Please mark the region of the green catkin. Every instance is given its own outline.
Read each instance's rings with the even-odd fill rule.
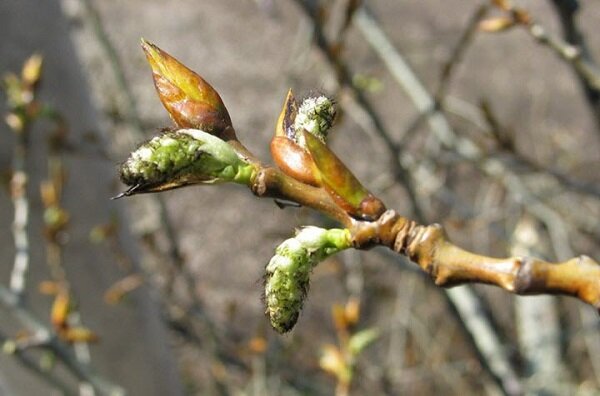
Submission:
[[[120,167],[120,179],[129,186],[138,186],[138,190],[149,189],[167,183],[175,184],[180,183],[190,184],[195,183],[235,182],[247,184],[253,173],[253,167],[241,159],[230,145],[218,138],[203,131],[191,129],[182,129],[155,137],[138,147]]]
[[[332,255],[351,246],[351,237],[348,229],[332,229],[328,230],[311,226],[300,230],[294,238],[288,239],[276,248],[276,253],[266,267],[265,295],[266,313],[270,318],[271,326],[280,333],[284,333],[292,329],[298,319],[309,285],[310,272],[319,262]]]

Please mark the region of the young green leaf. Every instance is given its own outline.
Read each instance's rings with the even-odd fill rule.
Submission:
[[[358,180],[339,158],[318,138],[304,130],[303,134],[306,146],[309,151],[318,170],[317,174],[320,182],[327,190],[336,203],[351,215],[356,217],[373,219],[379,217],[385,210],[383,203],[372,195],[367,189],[362,186]]]

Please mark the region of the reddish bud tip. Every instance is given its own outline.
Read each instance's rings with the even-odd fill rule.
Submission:
[[[197,74],[154,44],[142,39],[142,46],[152,70],[155,86],[161,101],[175,123],[181,128],[190,128],[199,129],[224,139],[229,139],[235,137],[229,114],[222,100],[214,88]]]

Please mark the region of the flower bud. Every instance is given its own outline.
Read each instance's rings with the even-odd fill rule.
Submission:
[[[121,166],[120,175],[122,182],[132,187],[118,197],[139,193],[163,191],[192,184],[207,184],[221,182],[234,182],[248,185],[255,174],[255,167],[240,158],[229,144],[218,138],[204,131],[193,129],[182,129],[172,132],[168,132],[154,138],[138,147]]]
[[[351,236],[348,229],[332,229],[328,230],[310,226],[301,229],[296,236],[285,241],[276,248],[276,253],[266,267],[265,297],[266,309],[266,314],[270,317],[270,321],[273,328],[280,333],[284,333],[292,329],[298,319],[309,285],[309,279],[312,269],[320,262],[326,258],[340,251],[351,247]]]
[[[234,132],[229,114],[221,98],[214,88],[198,75],[155,45],[142,39],[142,46],[152,70],[155,86],[160,99],[166,109],[177,126],[181,128],[193,128],[202,130],[224,139],[236,138]]]
[[[385,210],[384,204],[361,185],[357,179],[335,154],[326,145],[327,134],[333,123],[336,115],[335,105],[333,101],[325,96],[311,97],[305,98],[299,107],[290,89],[287,96],[278,120],[274,137],[271,142],[271,152],[273,160],[284,173],[303,183],[318,187],[323,187],[339,207],[354,217],[367,220],[373,220],[379,217]]]
[[[299,108],[294,121],[295,139],[298,144],[305,147],[302,131],[306,131],[319,139],[324,144],[326,141],[329,130],[332,126],[336,115],[336,109],[333,101],[325,96],[320,96],[316,97],[309,97],[303,100]]]

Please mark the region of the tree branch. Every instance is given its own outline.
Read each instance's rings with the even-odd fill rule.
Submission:
[[[563,32],[564,40],[549,33],[543,25],[533,20],[527,11],[519,7],[514,6],[509,0],[500,5],[496,4],[496,6],[511,14],[515,22],[525,27],[528,32],[538,43],[551,49],[554,53],[568,64],[576,75],[582,87],[591,110],[595,118],[596,124],[600,127],[600,68],[593,58],[575,21],[575,15],[579,7],[578,0],[551,0],[560,20]]]
[[[258,173],[251,188],[254,194],[260,197],[268,197],[297,202],[298,204],[312,208],[338,221],[345,226],[348,227],[352,224],[352,220],[348,214],[335,204],[335,203],[324,189],[311,186],[300,182],[288,176],[275,167],[262,167]]]
[[[376,222],[356,222],[352,228],[353,240],[356,248],[367,248],[377,244],[386,246],[398,253],[404,255],[417,264],[434,279],[436,285],[446,287],[469,283],[483,283],[497,286],[507,291],[521,295],[544,294],[557,294],[573,296],[595,307],[600,313],[600,265],[590,257],[582,255],[560,263],[551,263],[537,258],[527,257],[493,258],[469,252],[451,243],[447,238],[442,227],[436,224],[426,226],[420,225],[399,215],[394,210],[389,210]]]

